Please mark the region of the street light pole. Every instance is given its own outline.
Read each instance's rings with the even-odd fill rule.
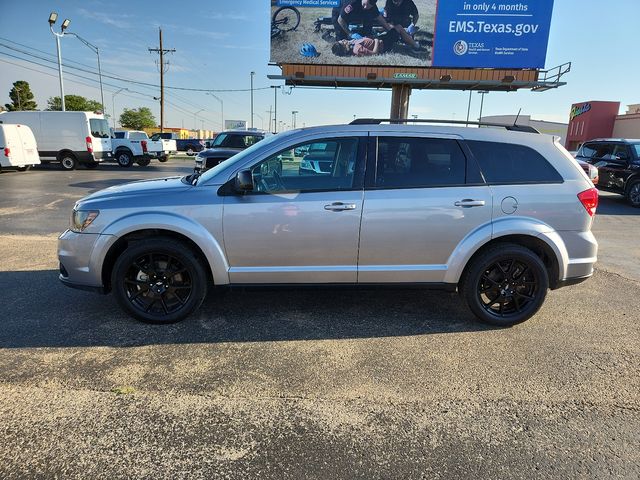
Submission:
[[[56,22],[58,15],[56,12],[51,12],[48,22],[49,21],[51,33],[55,36],[57,49],[58,61],[59,78],[61,97],[61,105],[62,111],[66,111],[65,104],[64,91],[63,80],[62,63],[60,43],[60,38],[64,36],[64,30],[70,25],[70,20],[66,19],[62,22],[61,27],[61,33],[59,34],[53,31],[53,26]]]
[[[478,121],[481,122],[482,120],[482,113],[483,109],[484,95],[489,93],[489,91],[479,91],[478,93],[482,94],[481,95],[481,101],[480,112]]]
[[[223,100],[218,97],[212,93],[211,92],[207,92],[205,93],[211,96],[220,102],[221,106],[221,128],[220,126],[221,131],[225,129],[224,122],[224,109]]]
[[[467,114],[466,121],[466,126],[468,126],[469,119],[472,95],[473,90],[470,90],[469,93],[469,98]]]
[[[101,70],[101,65],[100,60],[99,51],[98,47],[92,44],[77,34],[72,32],[66,32],[65,34],[74,36],[93,51],[97,56],[98,70],[100,87],[101,97],[101,101],[103,109],[106,109],[104,102],[104,96],[102,79]]]
[[[253,120],[254,114],[254,107],[253,86],[253,81],[255,73],[256,72],[252,71],[250,72],[251,84],[251,117],[250,122],[251,128],[254,128],[254,118]]]
[[[277,93],[281,86],[272,86],[270,87],[274,89],[274,132],[272,133],[277,133],[278,129],[277,114]]]
[[[112,94],[112,102],[113,122],[113,129],[117,128],[116,127],[115,105],[115,96],[125,90],[129,90],[126,88],[122,88]]]
[[[204,111],[206,109],[201,109],[194,113],[194,130],[197,130],[197,127],[196,118],[199,113]]]

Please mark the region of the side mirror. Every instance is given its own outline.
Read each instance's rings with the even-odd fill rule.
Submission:
[[[236,191],[243,193],[253,191],[254,187],[252,174],[250,170],[243,170],[238,172],[236,176],[235,183],[235,187]]]
[[[628,154],[625,152],[620,152],[616,154],[616,159],[625,162],[629,160]]]

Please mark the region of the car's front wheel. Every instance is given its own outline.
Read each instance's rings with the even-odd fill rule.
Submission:
[[[500,326],[509,326],[526,321],[536,313],[544,302],[549,284],[547,270],[541,259],[532,251],[520,245],[509,243],[501,243],[491,247],[473,259],[464,274],[460,287],[460,292],[475,315],[484,322]]]
[[[180,321],[197,309],[203,302],[207,288],[207,275],[199,257],[184,243],[168,238],[159,238],[131,243],[116,261],[111,278],[113,292],[120,306],[127,312],[143,322],[164,324]]]

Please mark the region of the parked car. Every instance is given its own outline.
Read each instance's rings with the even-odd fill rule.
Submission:
[[[214,140],[210,144],[210,148],[203,150],[196,155],[195,164],[194,168],[196,172],[203,172],[230,158],[237,153],[262,140],[265,136],[265,132],[258,130],[230,130],[219,133]]]
[[[113,131],[112,145],[114,157],[119,166],[129,168],[134,162],[142,166],[146,166],[150,163],[152,156],[158,157],[158,151],[151,153],[150,146],[151,141],[146,133],[142,131]],[[160,142],[156,142],[156,148],[162,148]]]
[[[164,153],[157,159],[161,162],[167,162],[171,155],[175,155],[177,152],[177,144],[176,140],[169,138],[162,138],[162,133],[156,133],[151,136],[151,140],[155,142],[160,142],[161,146],[160,150]]]
[[[624,139],[596,139],[584,143],[577,152],[576,159],[595,166],[598,170],[598,189],[623,195],[632,206],[640,208],[640,140]]]
[[[37,144],[32,131],[28,126],[17,124],[0,124],[0,172],[4,169],[16,169],[19,171],[26,171],[33,166],[40,164],[40,160],[37,149]]]
[[[205,140],[201,139],[182,139],[176,134],[172,132],[163,132],[154,134],[152,138],[156,139],[171,140],[175,140],[176,144],[176,150],[182,152],[186,152],[187,155],[192,156],[199,152],[203,150],[205,146]]]
[[[330,142],[328,143],[318,143],[310,145],[303,154],[299,168],[301,174],[307,173],[318,174],[331,174],[336,145],[335,143]]]
[[[483,321],[504,326],[524,321],[538,312],[549,290],[584,281],[592,275],[598,245],[591,231],[599,195],[586,174],[552,136],[491,128],[469,128],[434,125],[384,125],[373,119],[360,124],[316,127],[286,132],[266,138],[204,173],[119,185],[92,194],[75,203],[70,228],[59,237],[60,280],[68,286],[112,293],[125,311],[144,322],[167,323],[183,319],[201,305],[211,282],[218,287],[238,285],[414,285],[458,291],[473,313]],[[333,152],[330,171],[322,175],[294,169],[282,169],[281,153],[316,144],[326,144],[326,152]]]
[[[75,170],[79,164],[89,168],[96,168],[101,161],[112,159],[111,134],[109,126],[102,113],[67,111],[15,111],[0,113],[0,123],[26,125],[32,130],[38,146],[38,153],[42,163],[59,162],[65,170]]]

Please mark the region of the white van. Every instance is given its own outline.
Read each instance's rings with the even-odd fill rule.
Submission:
[[[7,168],[14,168],[20,171],[27,171],[30,167],[41,163],[39,157],[35,138],[31,130],[28,126],[17,124],[0,124],[0,170]]]
[[[38,150],[42,163],[59,162],[65,170],[72,170],[81,164],[89,168],[95,168],[99,162],[112,158],[111,147],[110,128],[103,114],[91,112],[59,111],[17,111],[0,113],[0,124],[19,124],[29,126],[37,140]]]

